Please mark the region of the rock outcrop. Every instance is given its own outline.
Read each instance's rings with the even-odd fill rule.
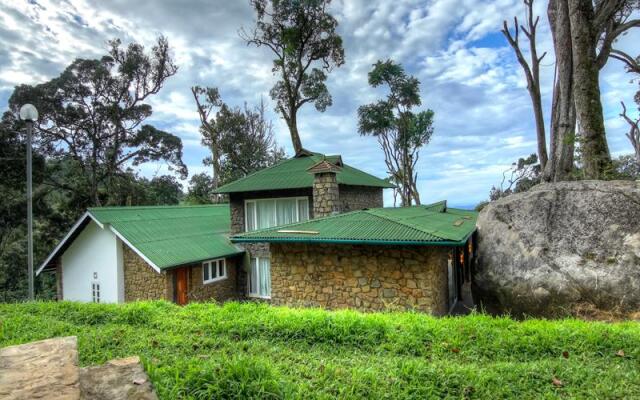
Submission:
[[[80,369],[78,365],[77,337],[63,337],[44,340],[0,349],[0,399],[23,400],[43,399],[56,400],[157,400],[156,394],[138,357],[133,357],[110,361],[103,365],[87,367]]]
[[[602,310],[615,310],[623,312],[640,311],[640,183],[629,181],[580,181],[538,185],[527,192],[512,195],[489,204],[481,211],[478,221],[479,241],[479,260],[474,272],[473,298],[491,312],[548,316],[571,315],[579,306],[586,305]]]

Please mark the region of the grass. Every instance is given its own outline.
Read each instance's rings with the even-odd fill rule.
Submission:
[[[100,364],[114,358],[139,355],[161,399],[259,398],[264,399],[294,398],[307,399],[350,398],[398,399],[407,398],[495,399],[506,398],[584,398],[605,399],[640,398],[640,326],[637,322],[609,323],[562,320],[558,321],[538,320],[515,321],[507,317],[497,318],[477,314],[464,317],[436,318],[416,313],[380,313],[364,314],[352,311],[331,312],[317,309],[296,309],[249,303],[207,304],[191,304],[182,308],[166,302],[148,302],[113,305],[44,302],[0,305],[0,347],[58,336],[78,335],[80,365]]]

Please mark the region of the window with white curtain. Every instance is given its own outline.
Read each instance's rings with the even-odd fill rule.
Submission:
[[[221,280],[227,278],[226,266],[225,259],[219,259],[215,260],[206,261],[202,263],[203,279],[203,283],[210,283]]]
[[[246,232],[277,226],[309,220],[309,206],[307,197],[293,197],[289,198],[266,199],[252,200],[245,200]]]
[[[248,283],[249,295],[253,297],[270,298],[271,292],[270,259],[267,257],[251,257],[250,270]]]

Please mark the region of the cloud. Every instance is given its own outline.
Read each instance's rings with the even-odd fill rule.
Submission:
[[[431,143],[422,150],[418,166],[419,186],[423,201],[449,199],[450,204],[472,205],[486,198],[491,185],[499,185],[504,170],[514,161],[536,151],[535,132],[530,102],[521,69],[501,33],[502,21],[525,13],[521,0],[395,0],[334,0],[329,9],[339,22],[338,29],[344,40],[346,64],[330,73],[327,84],[333,97],[333,105],[323,114],[308,105],[299,110],[299,127],[304,145],[313,150],[342,155],[346,162],[378,176],[385,176],[383,154],[374,138],[360,136],[357,131],[357,107],[386,95],[384,89],[373,89],[367,85],[367,74],[376,60],[391,58],[403,64],[408,72],[420,79],[423,107],[435,110],[435,134]],[[105,53],[107,40],[118,37],[126,43],[135,40],[149,47],[161,33],[169,38],[179,70],[151,102],[155,113],[148,122],[183,138],[184,158],[191,174],[210,171],[200,163],[209,153],[200,143],[198,119],[189,88],[194,85],[219,87],[224,100],[235,107],[267,100],[268,116],[273,120],[278,142],[292,153],[288,130],[281,118],[275,113],[268,93],[275,80],[272,71],[272,56],[266,48],[248,47],[238,35],[239,28],[252,28],[255,18],[248,1],[172,0],[137,1],[123,0],[32,0],[23,2],[0,2],[0,101],[5,104],[15,85],[40,83],[55,77],[76,58],[95,58]],[[618,118],[620,99],[630,104],[639,84],[631,83],[621,64],[611,60],[601,74],[603,101],[610,146],[613,154],[629,153],[631,149],[624,136],[627,127]],[[536,2],[536,13],[541,15],[538,51],[549,51],[541,69],[545,110],[549,109],[554,70],[551,39],[546,21],[546,2]],[[640,53],[640,41],[630,33],[615,45],[634,54]],[[146,176],[169,172],[164,164],[145,164],[139,172]],[[392,195],[387,192],[384,200],[390,205]]]

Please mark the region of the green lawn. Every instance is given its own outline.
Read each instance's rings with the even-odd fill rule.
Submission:
[[[263,305],[230,303],[225,305],[193,304],[183,308],[164,302],[135,303],[120,305],[61,303],[0,304],[0,347],[57,336],[78,335],[81,365],[101,364],[113,358],[140,355],[161,399],[188,398],[198,399],[221,398],[456,398],[520,398],[640,398],[640,324],[632,322],[610,324],[572,320],[553,321],[537,320],[517,321],[480,315],[440,319],[416,313],[384,313],[364,314],[352,311],[331,312],[315,309],[295,309]]]

